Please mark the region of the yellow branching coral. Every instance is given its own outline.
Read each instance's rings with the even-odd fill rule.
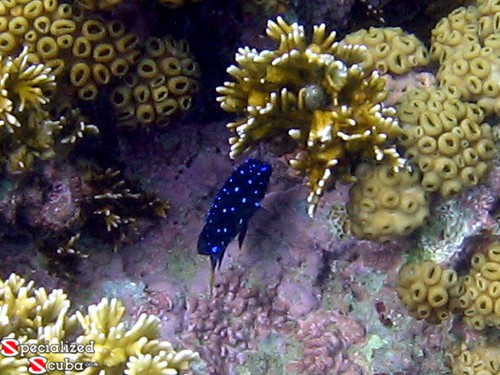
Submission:
[[[36,159],[47,159],[53,157],[54,153],[53,147],[57,131],[61,128],[60,123],[50,119],[45,107],[55,87],[55,77],[49,68],[43,64],[29,63],[28,52],[25,47],[18,56],[12,57],[0,57],[0,140],[2,160],[5,169],[12,173],[20,173],[29,170]]]
[[[37,355],[42,355],[50,362],[94,362],[94,366],[81,370],[55,371],[54,374],[81,375],[139,375],[145,373],[151,375],[175,375],[189,368],[190,364],[198,358],[198,354],[190,350],[175,351],[169,342],[159,340],[159,318],[143,314],[130,328],[123,320],[125,309],[122,303],[115,299],[110,300],[104,299],[97,305],[89,306],[86,313],[78,311],[73,315],[69,314],[70,302],[63,290],[55,290],[49,293],[43,288],[34,289],[33,281],[26,284],[23,279],[13,273],[7,280],[0,280],[0,336],[16,339],[22,344],[37,345],[56,344],[72,341],[71,337],[76,337],[76,343],[93,350],[74,353],[45,352],[37,353],[30,352],[22,356],[8,358],[0,355],[0,374],[23,375],[27,372],[28,359]]]
[[[394,138],[401,134],[401,129],[396,119],[394,109],[383,105],[382,101],[386,98],[385,81],[377,71],[363,69],[360,64],[364,61],[366,47],[358,45],[340,45],[335,42],[335,33],[327,34],[325,25],[315,26],[311,40],[306,37],[303,26],[296,24],[289,25],[279,16],[276,21],[268,21],[267,36],[280,43],[277,49],[259,51],[247,47],[239,49],[235,59],[239,66],[229,66],[228,73],[236,80],[216,89],[221,95],[218,100],[225,111],[240,113],[244,117],[226,126],[237,134],[229,139],[232,158],[255,147],[260,141],[277,139],[296,148],[289,163],[291,167],[306,173],[311,191],[308,198],[309,214],[313,214],[319,200],[332,181],[334,175],[346,174],[357,158],[371,158],[379,161],[386,160],[395,170],[405,165],[394,145]]]

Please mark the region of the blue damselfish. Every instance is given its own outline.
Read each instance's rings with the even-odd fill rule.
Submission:
[[[272,167],[268,164],[256,159],[249,159],[236,168],[224,184],[222,188],[216,195],[206,219],[206,223],[199,236],[198,243],[198,253],[210,256],[212,270],[211,277],[211,285],[213,281],[213,272],[216,267],[220,267],[226,248],[231,241],[238,235],[239,246],[241,247],[246,233],[249,219],[260,206],[260,202],[265,195],[272,171]]]

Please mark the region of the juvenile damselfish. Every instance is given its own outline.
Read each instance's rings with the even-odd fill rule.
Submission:
[[[272,167],[268,164],[256,159],[249,159],[235,169],[216,196],[207,216],[205,225],[200,233],[198,241],[198,254],[209,255],[211,263],[211,274],[210,283],[213,287],[213,276],[215,268],[219,269],[227,246],[237,235],[240,248],[246,233],[249,219],[260,206],[260,202],[265,195],[272,171]]]

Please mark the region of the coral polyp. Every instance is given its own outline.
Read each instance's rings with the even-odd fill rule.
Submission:
[[[404,159],[400,157],[394,145],[394,139],[402,132],[392,107],[385,107],[382,102],[386,98],[385,81],[376,70],[362,68],[362,63],[366,57],[366,48],[361,45],[346,44],[340,45],[335,41],[335,32],[327,34],[325,24],[314,26],[312,38],[307,38],[304,27],[295,23],[290,25],[279,16],[276,21],[269,21],[266,32],[271,39],[280,43],[276,49],[259,51],[248,47],[240,48],[235,56],[238,66],[232,65],[227,70],[234,80],[217,89],[221,95],[218,100],[224,110],[241,114],[241,118],[226,125],[236,134],[228,140],[231,145],[231,159],[257,146],[260,142],[279,138],[283,143],[295,147],[289,161],[291,167],[305,174],[311,191],[308,198],[310,216],[312,216],[320,198],[331,184],[334,177],[348,176],[358,159],[365,158],[386,161],[396,170],[404,165]]]

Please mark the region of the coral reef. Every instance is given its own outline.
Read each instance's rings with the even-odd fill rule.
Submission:
[[[390,239],[408,235],[421,226],[429,214],[429,202],[426,194],[420,185],[420,175],[418,171],[404,169],[397,173],[392,170],[390,166],[384,165],[373,167],[365,165],[368,169],[351,188],[347,207],[351,224],[351,231],[360,239],[366,238],[375,241],[386,241]]]
[[[84,369],[84,374],[137,375],[146,371],[150,374],[176,374],[189,368],[191,363],[198,358],[198,354],[190,350],[175,351],[169,342],[156,340],[159,336],[159,320],[155,317],[144,314],[130,327],[122,321],[126,309],[120,301],[103,299],[99,304],[89,306],[86,313],[79,311],[70,315],[70,302],[63,290],[57,289],[49,293],[43,288],[35,289],[33,281],[27,282],[14,273],[6,280],[0,280],[0,309],[2,316],[0,327],[0,336],[19,340],[20,343],[34,346],[48,343],[57,345],[77,334],[76,343],[92,349],[88,351],[79,351],[71,354],[60,352],[41,352],[48,362],[85,362],[92,365]],[[40,353],[22,353],[20,358],[6,358],[2,356],[0,360],[0,372],[12,374],[26,374],[29,358]],[[67,374],[80,373],[77,371],[66,371]]]
[[[495,154],[495,147],[492,141],[491,128],[487,123],[482,123],[484,114],[477,104],[462,102],[457,95],[445,88],[430,87],[422,90],[411,90],[398,107],[398,112],[404,131],[404,135],[400,137],[400,142],[406,149],[405,155],[423,174],[422,185],[425,190],[431,192],[439,192],[443,197],[449,198],[457,195],[465,189],[473,187],[480,183],[486,175],[491,161]]]
[[[427,48],[415,35],[405,33],[400,27],[394,27],[378,28],[372,27],[368,29],[362,29],[346,35],[339,45],[365,45],[367,48],[365,59],[361,62],[363,68],[368,70],[377,69],[381,74],[390,73],[401,75],[408,72],[417,67],[426,66],[429,62],[429,54]]]
[[[148,127],[155,125],[162,127],[172,123],[174,119],[191,107],[193,95],[198,91],[197,79],[200,75],[199,66],[193,59],[186,41],[176,41],[171,37],[167,36],[162,38],[150,37],[145,42],[144,48],[145,52],[133,73],[128,74],[124,79],[124,83],[114,88],[111,95],[111,102],[115,109],[118,125],[125,128]]]
[[[240,48],[236,56],[237,66],[229,66],[228,72],[236,82],[225,82],[224,86],[217,89],[221,95],[218,100],[224,110],[240,114],[244,117],[226,126],[237,134],[229,139],[231,146],[230,156],[233,158],[253,148],[264,140],[279,139],[283,145],[283,152],[288,148],[296,149],[290,159],[291,167],[304,173],[311,191],[308,197],[309,213],[311,217],[320,198],[332,182],[334,176],[347,175],[358,158],[371,158],[379,161],[386,160],[396,170],[404,164],[394,145],[394,138],[402,134],[393,108],[385,107],[382,102],[386,98],[385,81],[376,71],[362,69],[360,65],[365,58],[366,48],[360,45],[340,45],[335,42],[335,33],[327,34],[325,25],[315,26],[312,37],[309,43],[303,27],[295,23],[290,26],[279,16],[276,21],[269,21],[266,33],[273,40],[279,42],[277,49],[259,51],[249,48]]]
[[[435,61],[439,61],[439,69],[437,77],[441,85],[451,88],[465,101],[475,101],[488,114],[495,113],[500,115],[500,85],[498,77],[500,73],[499,41],[500,33],[498,26],[498,4],[496,0],[478,0],[475,6],[461,7],[456,9],[438,23],[432,31],[431,57]]]

